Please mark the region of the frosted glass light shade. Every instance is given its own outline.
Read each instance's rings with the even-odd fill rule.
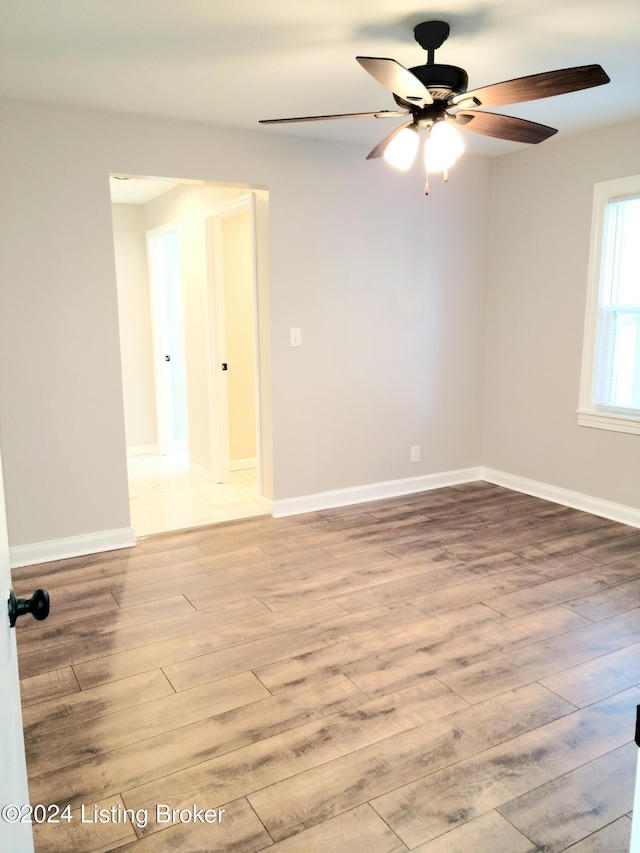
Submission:
[[[447,170],[454,164],[465,148],[459,133],[447,121],[438,121],[432,128],[428,139],[425,145],[425,164],[428,172],[438,172]]]
[[[413,163],[417,152],[419,141],[419,136],[417,130],[413,127],[407,127],[394,137],[386,148],[383,155],[385,160],[397,168],[403,170],[408,170]]]

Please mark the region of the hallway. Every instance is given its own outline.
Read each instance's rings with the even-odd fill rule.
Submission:
[[[266,510],[259,506],[257,492],[257,469],[232,471],[230,483],[215,484],[189,470],[188,455],[185,450],[164,456],[154,455],[133,456],[128,458],[128,467],[131,523],[137,538],[147,535],[266,514]]]

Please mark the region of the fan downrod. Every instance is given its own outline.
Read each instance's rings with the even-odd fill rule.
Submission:
[[[439,48],[449,36],[450,30],[449,24],[443,21],[428,21],[417,25],[414,29],[414,33],[415,39],[422,48],[428,52],[428,57],[427,64],[430,65],[434,63],[434,58],[435,50]]]

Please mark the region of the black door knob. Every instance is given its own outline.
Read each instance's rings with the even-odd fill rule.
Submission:
[[[47,618],[50,608],[50,601],[48,592],[42,589],[37,589],[30,599],[17,598],[12,590],[10,590],[8,605],[10,627],[14,627],[18,617],[27,613],[31,613],[36,620],[41,621]]]

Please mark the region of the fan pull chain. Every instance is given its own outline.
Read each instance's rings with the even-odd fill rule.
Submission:
[[[425,171],[426,173],[425,178],[425,182],[424,195],[428,196],[430,191],[429,180],[429,173],[427,159],[425,155]],[[430,137],[431,126],[428,125],[426,135],[427,143]],[[425,153],[426,151],[426,142],[425,144]]]
[[[443,177],[444,182],[447,182],[449,177],[449,175],[448,170],[444,170]]]

